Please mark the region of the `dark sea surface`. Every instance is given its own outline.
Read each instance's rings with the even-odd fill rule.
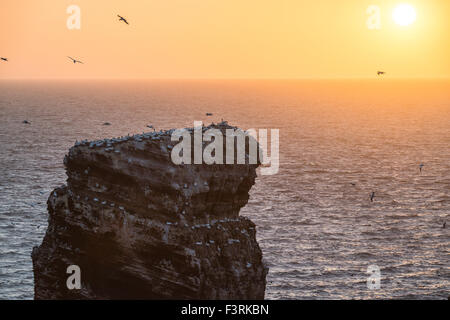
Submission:
[[[384,298],[407,299],[447,299],[450,293],[450,80],[378,80],[242,81],[0,81],[0,299],[33,299],[32,247],[40,244],[47,227],[46,201],[52,189],[66,182],[63,157],[76,140],[106,138],[147,131],[146,124],[153,124],[158,130],[192,126],[195,120],[220,122],[222,118],[244,129],[280,129],[280,171],[277,175],[257,177],[248,205],[240,211],[256,223],[258,240],[269,268],[266,299],[359,299]],[[381,289],[367,289],[368,265],[378,265],[381,273]],[[369,200],[371,192],[375,192],[374,203]],[[214,113],[214,117],[205,117],[206,112]],[[419,163],[425,164],[420,174]],[[31,124],[22,123],[26,118]]]

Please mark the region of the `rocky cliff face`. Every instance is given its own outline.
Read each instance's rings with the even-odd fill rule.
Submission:
[[[255,226],[249,219],[239,216],[239,211],[248,201],[248,193],[255,180],[257,164],[217,165],[196,164],[186,165],[176,165],[171,161],[170,152],[174,144],[170,139],[171,131],[152,133],[92,142],[83,141],[71,148],[64,161],[68,177],[67,185],[54,190],[48,200],[49,226],[41,246],[34,248],[32,255],[34,269],[35,299],[264,299],[267,270],[262,261],[262,254],[255,237]],[[68,290],[66,281],[69,276],[66,271],[69,265],[78,265],[81,270],[81,289]],[[211,126],[222,131],[231,127],[224,123]]]

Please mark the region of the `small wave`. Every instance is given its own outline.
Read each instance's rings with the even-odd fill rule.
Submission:
[[[351,255],[354,256],[358,258],[368,258],[375,257],[375,255],[369,252],[358,252]]]

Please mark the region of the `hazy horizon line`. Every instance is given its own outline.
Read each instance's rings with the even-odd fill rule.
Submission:
[[[450,80],[450,76],[420,77],[381,76],[368,76],[364,77],[360,76],[351,76],[345,77],[338,76],[334,77],[262,77],[258,78],[244,77],[238,77],[234,78],[228,77],[221,78],[209,77],[162,77],[158,78],[154,77],[127,77],[123,78],[113,77],[40,77],[22,77],[0,78],[0,81],[21,81],[19,80],[28,81],[138,81],[181,81],[179,80],[188,81],[262,81],[275,80],[284,81],[307,80],[372,80],[376,79],[393,80]]]

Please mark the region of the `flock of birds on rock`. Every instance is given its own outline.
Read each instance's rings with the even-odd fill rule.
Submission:
[[[175,129],[171,129],[166,131],[161,130],[157,133],[153,125],[147,125],[147,127],[153,129],[153,132],[144,133],[140,134],[123,136],[119,138],[106,139],[94,141],[89,142],[88,140],[79,141],[81,142],[76,141],[75,146],[86,145],[90,148],[101,147],[106,146],[105,151],[113,151],[116,153],[120,153],[120,151],[113,148],[113,144],[123,142],[130,140],[134,140],[138,142],[141,142],[146,139],[157,140],[159,141],[163,135],[170,135]],[[370,202],[374,202],[376,196],[374,191],[369,195]],[[423,167],[426,165],[422,163],[419,166],[419,172],[422,173]],[[170,144],[167,149],[171,150],[173,148]],[[443,223],[443,228],[446,228],[446,222]],[[352,186],[356,186],[356,183],[351,183]],[[223,124],[227,122],[222,122]],[[185,184],[185,188],[187,187]]]

